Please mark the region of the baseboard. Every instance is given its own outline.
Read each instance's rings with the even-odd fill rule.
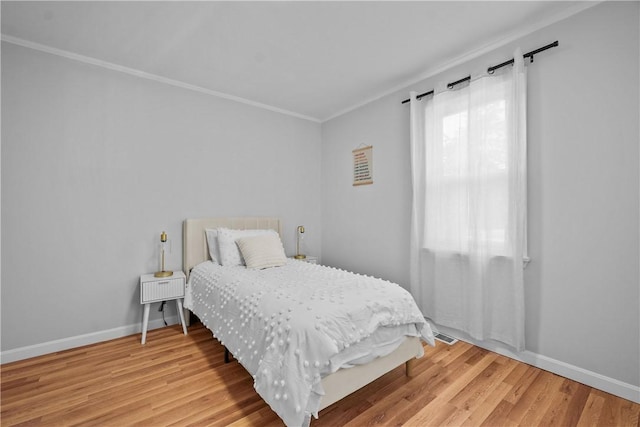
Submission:
[[[539,368],[640,404],[640,387],[629,384],[564,362],[529,351],[516,353],[496,343],[473,340],[467,337],[461,337],[460,332],[446,327],[438,326],[439,330],[446,334],[485,349]],[[7,363],[92,344],[126,336],[141,332],[141,324],[136,324],[62,339],[0,352],[0,363]],[[149,322],[149,330],[165,327],[161,318]],[[178,323],[177,315],[166,318],[168,324],[174,324]]]
[[[97,332],[56,340],[34,345],[22,347],[0,352],[0,363],[2,364],[30,358],[46,354],[97,343],[135,334],[140,333],[142,329],[141,324],[135,324]],[[160,328],[165,326],[162,319],[149,320],[148,330]],[[177,315],[166,316],[166,322],[170,325],[179,323]]]
[[[528,351],[524,352],[524,362],[592,387],[640,404],[640,387],[612,378],[544,356]],[[504,356],[512,357],[506,354]]]
[[[520,353],[514,352],[496,342],[475,341],[459,331],[438,325],[437,327],[439,331],[461,340],[485,349],[539,368],[597,389],[631,401],[636,403],[640,403],[640,387],[618,380],[545,356],[526,350]]]

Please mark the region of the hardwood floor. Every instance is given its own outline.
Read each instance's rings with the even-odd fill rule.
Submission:
[[[199,324],[191,327],[186,337],[177,326],[149,331],[146,346],[141,346],[139,334],[107,342],[7,364],[1,366],[1,401],[0,424],[5,427],[18,425],[149,426],[223,426],[282,426],[281,421],[254,391],[252,378],[237,362],[223,363],[223,347]],[[415,377],[409,378],[404,375],[404,367],[397,368],[364,388],[320,412],[320,419],[312,421],[312,426],[375,425],[436,426],[452,425],[523,426],[639,426],[640,405],[631,402],[459,341],[451,347],[439,342],[436,348],[425,347],[426,355],[415,364]]]

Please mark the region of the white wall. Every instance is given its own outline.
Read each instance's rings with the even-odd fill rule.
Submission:
[[[539,55],[529,69],[529,152],[529,253],[532,259],[526,270],[526,347],[530,352],[634,386],[640,385],[639,204],[639,2],[606,2],[483,56],[323,124],[322,171],[323,232],[322,243],[324,263],[386,278],[407,286],[409,281],[408,251],[410,222],[409,105],[400,105],[412,89],[421,92],[432,89],[439,82],[449,82],[510,58],[516,45],[526,52],[559,39],[560,46]],[[361,143],[373,145],[374,185],[351,187],[351,151]]]
[[[141,323],[138,283],[140,274],[157,270],[156,246],[161,231],[166,230],[174,245],[166,266],[171,269],[182,268],[181,225],[184,218],[214,216],[280,216],[284,222],[284,243],[289,255],[295,252],[295,227],[303,223],[307,229],[305,244],[309,253],[320,255],[321,212],[320,207],[320,124],[310,122],[154,82],[2,42],[2,330],[1,350],[4,351]],[[161,315],[152,308],[152,316],[156,319]],[[167,315],[176,313],[171,303]]]
[[[526,51],[558,39],[561,46],[541,54],[529,69],[530,264],[526,271],[527,347],[531,352],[634,385],[640,385],[639,230],[638,103],[638,3],[607,2],[453,69],[321,125],[301,120],[2,43],[2,197],[1,352],[140,323],[138,275],[156,270],[155,246],[160,232],[166,230],[175,243],[167,265],[175,270],[181,267],[181,222],[186,217],[245,215],[278,215],[285,221],[285,248],[293,253],[295,225],[306,225],[305,249],[330,264],[408,284],[408,246],[411,191],[408,146],[408,106],[399,104],[411,90],[430,90],[439,81],[450,81],[509,57],[517,44]],[[351,187],[351,150],[363,143],[374,145],[374,185]]]

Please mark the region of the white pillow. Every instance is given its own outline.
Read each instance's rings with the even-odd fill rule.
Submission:
[[[218,233],[217,229],[205,229],[206,238],[210,256],[213,262],[220,264],[220,253],[218,239]]]
[[[286,257],[282,243],[278,235],[274,233],[241,238],[236,241],[241,252],[246,264],[247,268],[256,269],[262,269],[282,266],[286,264]]]
[[[239,230],[223,228],[218,228],[218,245],[220,257],[218,261],[222,266],[231,266],[244,265],[244,260],[240,251],[236,243],[236,240],[241,238],[267,234],[278,234],[273,230],[262,230],[258,229],[254,230]]]

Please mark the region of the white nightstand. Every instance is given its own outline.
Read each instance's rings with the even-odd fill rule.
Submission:
[[[318,264],[318,258],[314,256],[306,256],[306,258],[296,260],[301,261],[313,264]],[[291,259],[296,259],[293,257],[291,257]]]
[[[184,273],[180,271],[175,271],[172,276],[166,277],[155,277],[154,274],[145,274],[140,277],[140,296],[141,304],[144,304],[144,309],[141,344],[145,344],[148,325],[149,312],[151,303],[165,301],[175,300],[177,309],[185,336],[187,332],[182,303],[185,293],[185,287],[186,277]]]

